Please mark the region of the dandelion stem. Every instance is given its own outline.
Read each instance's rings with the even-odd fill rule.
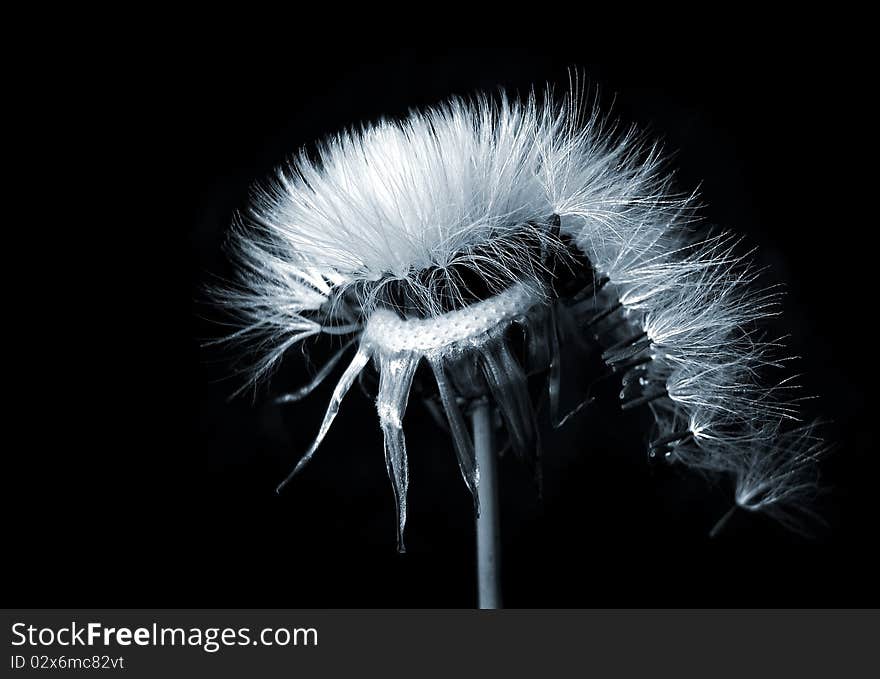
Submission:
[[[475,455],[479,473],[478,493],[480,510],[476,520],[477,548],[478,601],[479,609],[496,609],[502,607],[499,576],[500,566],[500,529],[497,484],[497,455],[493,448],[491,416],[491,408],[487,399],[483,398],[474,403],[471,415]]]

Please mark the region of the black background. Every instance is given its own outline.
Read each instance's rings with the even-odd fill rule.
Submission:
[[[393,501],[372,403],[353,390],[313,464],[279,497],[273,490],[315,435],[334,380],[299,405],[274,407],[266,396],[301,384],[310,373],[295,350],[267,389],[226,402],[239,383],[229,380],[224,354],[199,345],[222,332],[202,296],[203,284],[232,273],[220,246],[234,213],[247,205],[249,187],[299,147],[338,129],[482,89],[526,92],[532,83],[568,84],[568,68],[577,66],[599,90],[605,108],[661,138],[671,152],[682,189],[700,186],[706,220],[745,233],[770,271],[768,281],[786,281],[785,315],[773,328],[787,334],[808,394],[807,413],[832,420],[826,432],[837,448],[822,470],[828,493],[817,505],[829,524],[809,540],[787,532],[765,518],[739,513],[715,540],[707,532],[731,504],[731,490],[678,470],[652,466],[645,460],[646,413],[620,413],[614,403],[595,407],[546,442],[544,500],[539,503],[523,470],[509,457],[501,463],[504,601],[509,607],[796,606],[876,606],[877,461],[869,442],[868,384],[872,381],[874,291],[872,219],[854,220],[844,212],[867,198],[852,189],[854,168],[838,151],[858,145],[865,134],[846,66],[788,50],[636,59],[565,48],[368,50],[312,59],[294,54],[277,61],[203,54],[169,68],[144,69],[145,91],[102,134],[127,154],[126,164],[105,163],[109,174],[132,176],[117,196],[128,206],[97,254],[115,259],[114,276],[94,276],[88,304],[68,298],[70,339],[46,359],[61,367],[33,406],[38,422],[25,426],[6,485],[9,605],[199,607],[405,607],[474,605],[474,540],[470,504],[447,437],[414,400],[406,416],[411,475],[407,555],[396,554]],[[89,200],[68,219],[87,232],[99,211]],[[309,344],[313,367],[329,354],[324,346]]]

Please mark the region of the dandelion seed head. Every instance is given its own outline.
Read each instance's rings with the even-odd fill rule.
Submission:
[[[214,295],[242,327],[229,338],[257,358],[247,373],[255,381],[269,372],[289,349],[311,336],[349,335],[357,352],[338,382],[316,440],[294,471],[311,458],[333,421],[349,388],[369,363],[379,370],[377,410],[384,436],[386,464],[399,509],[398,536],[402,544],[408,484],[407,449],[402,427],[412,381],[421,361],[430,365],[465,483],[474,494],[480,477],[459,404],[479,394],[492,396],[517,453],[535,464],[536,415],[526,382],[528,374],[544,374],[552,419],[559,420],[560,343],[574,335],[600,352],[611,373],[620,376],[622,407],[650,407],[659,434],[649,454],[736,479],[736,502],[745,509],[766,511],[790,524],[790,515],[777,507],[804,499],[817,448],[812,431],[792,434],[780,423],[798,416],[786,394],[793,384],[784,378],[768,385],[763,374],[781,364],[777,343],[764,340],[759,322],[778,312],[778,289],[760,287],[759,274],[735,234],[696,232],[694,195],[675,193],[661,150],[636,131],[609,124],[576,90],[565,98],[458,98],[399,120],[383,120],[338,134],[320,143],[312,156],[302,151],[257,190],[248,218],[234,225],[231,250],[240,274],[238,282]],[[508,329],[520,327],[526,346],[523,358],[510,349]]]

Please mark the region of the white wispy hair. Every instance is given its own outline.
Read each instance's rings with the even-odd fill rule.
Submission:
[[[623,407],[649,404],[660,431],[651,451],[701,470],[725,473],[735,478],[737,503],[745,508],[766,510],[790,525],[790,515],[775,506],[802,499],[811,472],[803,442],[815,434],[786,433],[785,419],[797,420],[797,410],[785,395],[790,380],[765,384],[765,373],[782,368],[778,341],[764,340],[759,322],[778,311],[778,290],[758,287],[758,274],[734,235],[710,233],[698,238],[693,227],[695,196],[674,193],[661,151],[632,128],[621,131],[587,107],[576,90],[556,104],[550,91],[545,97],[456,99],[399,120],[383,120],[321,141],[313,155],[303,151],[268,184],[257,190],[249,219],[235,226],[232,249],[242,271],[238,284],[216,294],[244,325],[232,339],[251,342],[253,380],[265,374],[293,344],[319,334],[353,335],[359,343],[358,353],[337,387],[317,439],[296,469],[311,457],[329,427],[349,386],[372,358],[381,372],[378,407],[386,437],[386,458],[405,521],[406,451],[400,424],[416,365],[425,357],[433,366],[466,481],[473,492],[478,478],[446,375],[461,351],[476,352],[511,434],[525,442],[532,407],[523,405],[525,374],[495,331],[474,333],[456,352],[401,350],[417,344],[376,340],[377,332],[363,333],[375,312],[394,310],[403,318],[418,318],[423,337],[425,321],[472,308],[475,280],[486,297],[508,303],[507,290],[526,290],[518,321],[535,337],[556,339],[541,308],[551,306],[601,346],[607,365],[624,376]],[[572,246],[589,261],[593,283],[554,299],[545,295],[555,260],[572,268]],[[551,402],[558,391],[558,355],[548,355]],[[338,354],[317,379],[322,379],[339,358]]]
[[[829,446],[817,432],[817,423],[812,423],[792,428],[778,427],[772,422],[764,422],[763,429],[754,435],[755,445],[738,447],[736,452],[741,458],[740,464],[736,466],[736,488],[735,497],[737,506],[750,511],[764,511],[791,530],[804,532],[808,522],[822,522],[821,518],[812,510],[811,505],[817,494],[818,486],[817,462],[828,452]]]

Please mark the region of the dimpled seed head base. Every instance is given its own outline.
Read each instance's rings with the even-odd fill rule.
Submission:
[[[503,331],[514,319],[524,316],[534,306],[544,299],[544,294],[523,283],[517,283],[504,292],[461,309],[453,310],[437,317],[401,319],[394,311],[383,309],[376,310],[368,320],[362,339],[363,344],[374,348],[376,352],[409,353],[424,356],[442,355],[485,343],[485,336],[494,336]]]

